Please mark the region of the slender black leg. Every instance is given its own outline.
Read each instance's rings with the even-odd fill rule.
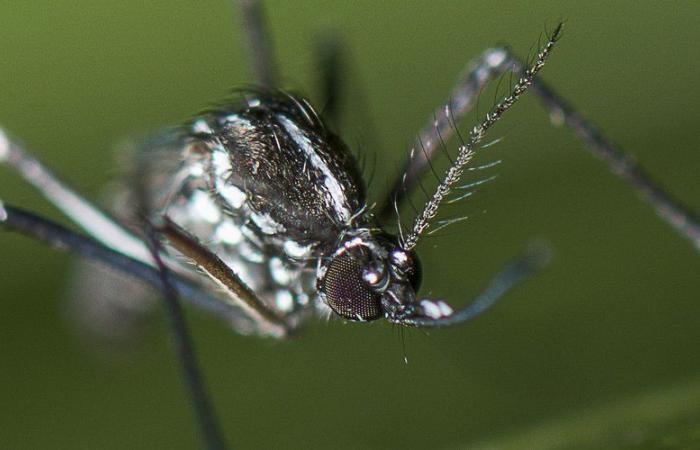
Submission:
[[[700,221],[697,215],[667,192],[641,167],[634,160],[630,155],[625,153],[608,140],[592,125],[566,103],[562,98],[557,95],[543,82],[536,80],[532,88],[556,125],[564,124],[585,144],[585,148],[594,156],[604,162],[613,174],[629,184],[636,193],[654,209],[659,217],[683,237],[690,241],[697,251],[700,251]],[[510,59],[514,68],[520,68],[519,61]]]
[[[277,80],[272,47],[269,33],[267,29],[264,10],[260,2],[256,0],[238,0],[238,4],[245,35],[253,80],[257,84],[266,88],[274,88],[277,84]]]
[[[8,137],[0,127],[0,164],[5,164],[16,171],[22,178],[39,191],[48,201],[93,238],[116,251],[149,265],[153,264],[149,251],[140,239],[133,234],[106,213],[88,201],[62,181],[38,160],[33,157],[19,144]]]
[[[381,208],[381,216],[386,218],[393,214],[397,204],[403,200],[410,191],[418,185],[418,181],[428,168],[430,160],[438,154],[441,140],[447,140],[456,130],[456,124],[475,104],[480,92],[489,82],[510,71],[521,75],[524,65],[505,48],[487,49],[479,58],[468,64],[465,74],[455,86],[448,101],[434,112],[431,118],[421,131],[398,178],[393,185]],[[631,157],[613,144],[600,133],[595,126],[588,122],[540,79],[534,79],[531,88],[541,102],[555,125],[565,125],[585,144],[584,148],[607,165],[613,174],[630,184],[635,192],[655,210],[659,217],[700,251],[700,221],[694,213],[659,186]]]
[[[322,112],[324,117],[328,118],[334,125],[338,126],[339,105],[342,101],[342,97],[343,47],[337,35],[328,35],[318,41],[317,46],[319,56],[317,62],[318,66],[320,94],[323,104]]]
[[[376,150],[379,146],[376,127],[370,117],[368,103],[362,81],[355,69],[354,56],[351,50],[347,46],[341,35],[336,32],[327,32],[316,39],[316,45],[318,57],[316,62],[318,78],[316,84],[319,88],[319,95],[322,117],[330,123],[335,130],[339,130],[347,123],[343,121],[353,114],[357,114],[359,126],[357,136],[359,142],[351,142],[351,148],[356,147],[355,155],[361,172],[365,177],[368,189],[371,185],[374,176],[375,164],[371,162],[371,157],[376,155]],[[365,166],[369,162],[369,169]],[[366,151],[372,149],[371,153]]]
[[[0,202],[0,228],[21,233],[54,247],[98,262],[112,269],[143,282],[158,290],[162,287],[159,272],[152,266],[118,252],[90,238],[28,212]],[[171,273],[169,278],[178,296],[193,306],[232,324],[237,328],[251,328],[253,320],[248,317],[236,306],[225,302],[205,291],[195,284],[179,275]]]
[[[185,322],[184,313],[171,277],[173,276],[161,258],[162,247],[157,235],[151,224],[146,223],[146,242],[151,253],[162,283],[161,290],[173,342],[187,391],[198,421],[206,448],[212,450],[225,450],[226,446],[212,403],[207,393],[202,375],[196,357],[194,346]]]
[[[99,259],[131,276],[130,270],[136,271],[133,275],[153,285],[153,278],[144,278],[152,275],[151,271],[148,276],[141,265],[151,269],[155,267],[150,250],[142,241],[115,220],[85,199],[60,180],[39,161],[27,153],[20,145],[13,141],[0,128],[0,163],[4,163],[14,169],[30,184],[70,219],[101,244],[111,249],[113,253],[97,252],[104,256]],[[277,323],[273,319],[272,312],[260,314],[261,303],[235,275],[228,278],[228,290],[239,308],[232,308],[240,315],[251,313],[252,316],[235,319],[236,324],[245,320],[254,322],[253,331],[281,338],[287,334],[286,322],[276,317]],[[37,237],[37,229],[48,230],[48,224],[42,219],[31,216],[35,218],[22,221],[24,232]],[[166,255],[161,257],[171,270],[183,276],[181,266]],[[51,241],[54,235],[67,236],[68,230],[63,229],[57,230],[55,224],[53,229],[42,237]],[[241,291],[247,294],[242,296],[233,289],[237,280],[242,286]],[[72,233],[73,242],[84,242],[82,239],[75,240],[74,236],[80,236]],[[190,290],[188,292],[198,298],[203,296]],[[69,246],[75,253],[81,253],[80,249]],[[141,264],[125,264],[124,259]],[[93,243],[88,248],[95,249],[96,242],[89,240]],[[53,244],[66,245],[60,239]],[[202,248],[202,254],[212,254],[207,250]],[[258,305],[258,310],[251,308],[250,304]],[[251,329],[250,324],[238,329]],[[4,221],[3,226],[10,227],[9,222]],[[205,309],[212,307],[206,301]],[[189,300],[190,295],[180,295]],[[215,302],[222,303],[221,299],[214,299]],[[18,217],[17,213],[9,217]],[[218,258],[220,265],[225,266]],[[123,262],[117,264],[116,259]]]

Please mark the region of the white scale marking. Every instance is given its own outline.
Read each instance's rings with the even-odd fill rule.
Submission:
[[[275,282],[283,286],[288,285],[292,280],[292,275],[281,259],[276,257],[270,259],[269,265],[269,269],[272,277]]]
[[[242,241],[243,237],[242,233],[239,227],[234,224],[229,220],[224,220],[216,229],[215,233],[217,238],[223,243],[229,245],[237,245]]]
[[[347,199],[342,188],[336,179],[328,166],[316,153],[311,142],[297,126],[291,121],[282,115],[278,115],[278,118],[288,133],[293,137],[295,141],[301,143],[301,147],[312,166],[316,168],[322,172],[324,179],[324,184],[331,197],[333,207],[335,211],[344,223],[348,222],[352,214],[345,206],[347,203]]]
[[[292,295],[289,291],[285,290],[279,290],[275,296],[275,302],[278,309],[284,312],[292,312],[294,305],[294,299]]]
[[[192,194],[190,206],[192,216],[196,217],[200,217],[205,221],[211,224],[217,224],[221,219],[221,212],[218,207],[208,194],[201,190],[197,190]]]
[[[293,258],[302,258],[306,257],[309,253],[311,249],[312,245],[303,246],[296,242],[297,241],[289,240],[283,243],[284,250],[287,255]]]

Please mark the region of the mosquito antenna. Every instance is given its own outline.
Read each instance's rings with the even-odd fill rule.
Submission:
[[[402,249],[411,250],[416,246],[419,238],[429,226],[431,221],[436,215],[439,207],[445,197],[450,193],[452,186],[460,180],[465,166],[474,157],[474,148],[483,138],[487,130],[493,126],[502,116],[522,95],[532,83],[535,76],[543,67],[561,33],[562,26],[561,22],[554,31],[545,46],[541,49],[533,63],[522,75],[512,88],[510,94],[494,105],[481,122],[471,130],[468,141],[460,147],[455,164],[448,168],[430,200],[425,206],[421,214],[416,217],[412,230],[403,241]]]
[[[427,202],[430,198],[430,196],[423,185],[422,181],[419,178],[417,181],[417,186],[418,186],[420,191],[422,192]],[[416,213],[417,214],[418,214],[417,210]]]
[[[399,236],[399,240],[403,245],[404,240],[404,236],[402,223],[401,216],[399,211],[398,202],[398,193],[394,196],[393,205],[396,216],[397,225]],[[403,184],[403,188],[405,193],[405,176],[404,174]]]
[[[419,212],[415,205],[411,199],[410,196],[407,196],[406,199],[407,202],[411,208],[414,212],[414,213],[416,216]]]
[[[465,145],[465,141],[460,131],[454,116],[453,109],[451,106],[448,111],[449,113],[447,116],[456,135],[459,141],[461,147]],[[452,99],[450,99],[450,106],[452,103]]]
[[[506,74],[501,74],[501,75],[498,80],[494,91],[493,101],[494,105],[498,100],[499,96],[499,92],[501,84],[505,75]]]
[[[516,72],[514,66],[512,69],[508,71],[509,75],[507,76],[509,77],[508,86],[512,86],[513,84],[513,76],[515,72]]]
[[[450,163],[450,165],[454,165],[454,161],[451,156],[449,152],[446,144],[442,136],[442,133],[440,132],[439,123],[435,114],[434,113],[435,128],[436,134],[438,138],[440,144],[439,145],[443,152],[447,157]],[[445,104],[445,115],[447,116],[449,113],[449,105]]]
[[[403,229],[403,227],[399,210],[398,205],[398,204],[395,200],[394,204],[394,208],[396,215],[397,226],[399,235],[399,240],[402,244],[404,242]]]
[[[429,156],[426,149],[424,144],[420,136],[418,136],[418,140],[422,153],[428,164],[429,169],[438,181],[440,180],[440,177],[434,167],[432,163],[432,159]]]

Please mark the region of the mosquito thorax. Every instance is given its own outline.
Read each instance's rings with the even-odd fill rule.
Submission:
[[[337,314],[346,319],[356,321],[372,321],[383,317],[391,321],[400,321],[401,318],[412,314],[415,308],[415,294],[420,282],[420,273],[418,260],[414,253],[402,250],[396,238],[382,233],[376,233],[368,228],[346,233],[333,253],[319,263],[317,278],[317,288],[322,300]]]
[[[364,205],[364,189],[359,171],[345,144],[332,132],[305,98],[280,91],[238,91],[239,99],[196,117],[189,126],[193,154],[201,155],[202,171],[206,175],[207,192],[224,214],[236,218],[238,228],[247,229],[261,245],[286,253],[292,259],[307,259],[327,253],[326,249],[335,245],[336,238]],[[289,246],[294,247],[293,251],[287,251]]]

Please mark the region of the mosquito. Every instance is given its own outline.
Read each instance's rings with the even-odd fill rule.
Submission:
[[[465,324],[487,310],[514,287],[538,271],[547,260],[547,251],[532,247],[506,264],[466,306],[455,308],[442,299],[419,298],[420,270],[416,249],[428,233],[444,225],[436,220],[440,206],[450,201],[463,175],[490,129],[529,90],[533,90],[554,120],[570,128],[592,153],[606,163],[614,174],[624,179],[647,201],[662,219],[700,250],[700,226],[691,213],[662,190],[638,167],[537,77],[562,35],[561,22],[550,32],[533,57],[524,63],[505,48],[490,48],[469,64],[445,102],[432,113],[427,124],[421,129],[400,175],[376,211],[367,203],[358,165],[348,148],[306,98],[279,88],[261,7],[256,1],[242,0],[240,6],[256,87],[238,91],[235,97],[180,126],[136,143],[136,166],[125,203],[133,207],[119,219],[95,206],[64,183],[0,127],[0,161],[16,171],[86,234],[79,234],[24,210],[0,202],[0,225],[101,263],[113,270],[139,280],[163,292],[182,368],[208,449],[225,447],[204,389],[179,305],[179,299],[225,320],[236,332],[280,338],[291,336],[312,316],[333,315],[348,321],[366,322],[382,319],[397,325],[422,328],[438,328]],[[409,227],[403,228],[399,214],[409,193],[416,189],[450,137],[459,141],[456,155],[446,155],[451,162]],[[508,92],[466,133],[460,133],[458,124],[473,107],[485,85],[510,74]],[[337,73],[329,62],[325,86],[337,86]],[[399,222],[397,235],[385,231],[395,218]]]

